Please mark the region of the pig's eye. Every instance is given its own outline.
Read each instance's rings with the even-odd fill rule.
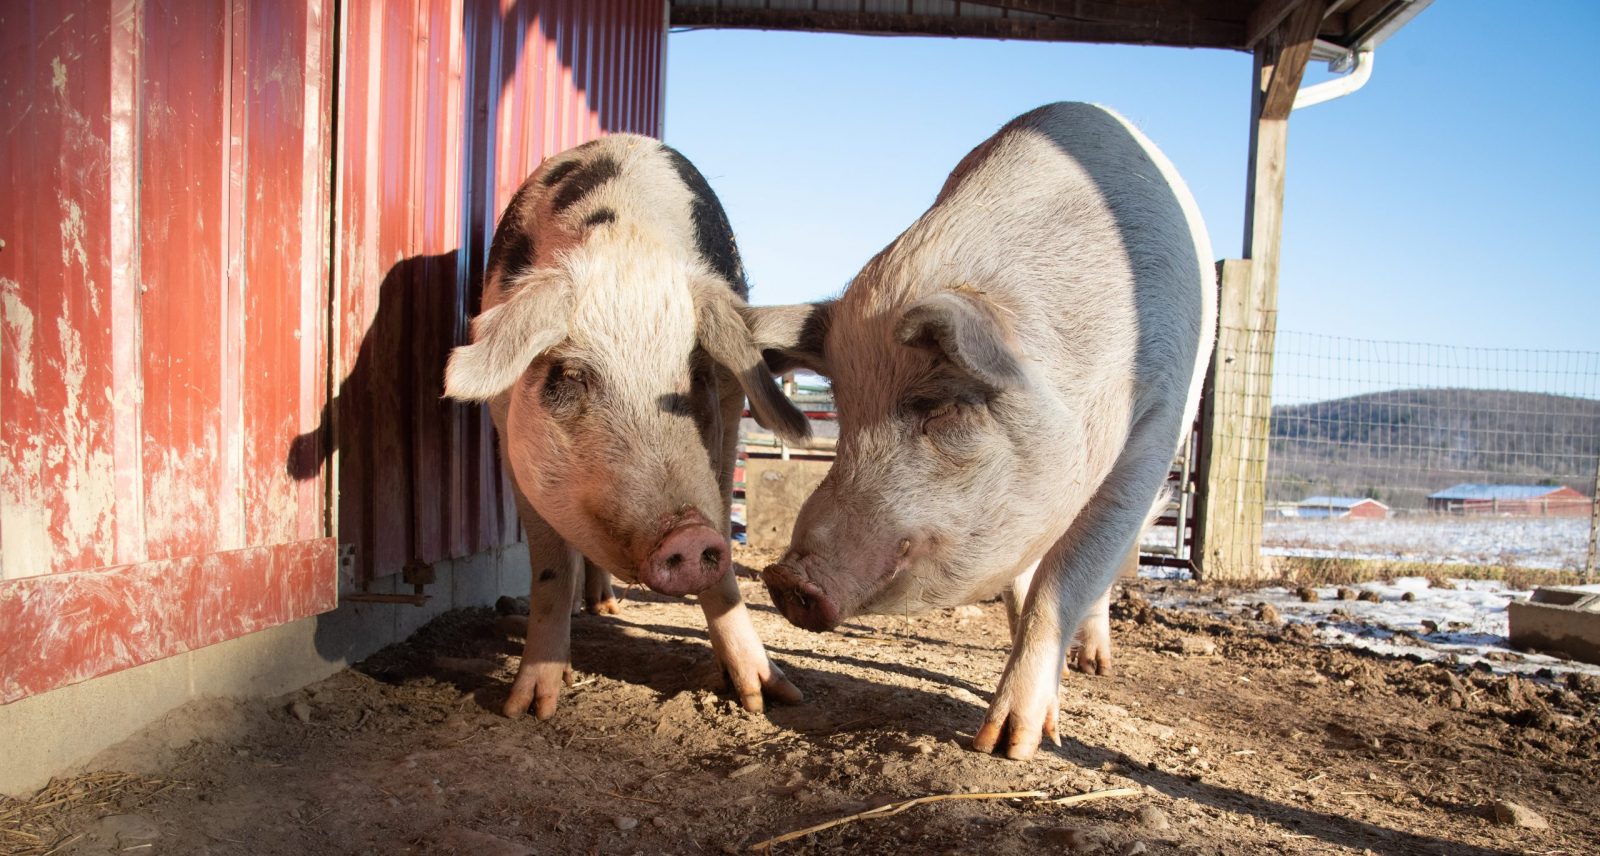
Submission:
[[[557,414],[574,411],[578,407],[590,386],[588,375],[582,368],[566,361],[556,360],[551,362],[546,374],[542,392],[542,398],[546,408]]]
[[[921,409],[921,428],[924,433],[939,430],[955,422],[959,416],[959,406],[957,402],[947,401],[938,403],[931,403],[925,408]]]

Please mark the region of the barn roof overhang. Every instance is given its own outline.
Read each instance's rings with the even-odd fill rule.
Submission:
[[[678,28],[739,28],[885,35],[907,35],[1155,45],[1251,51],[1305,0],[996,0],[987,3],[964,0],[669,0],[671,26]],[[1373,49],[1419,13],[1432,0],[1344,0],[1330,3],[1317,30],[1311,58],[1332,61],[1359,51]]]

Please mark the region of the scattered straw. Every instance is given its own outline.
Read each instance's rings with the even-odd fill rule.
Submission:
[[[1020,791],[1012,792],[964,794],[956,793],[931,795],[892,803],[777,836],[751,845],[748,849],[753,852],[768,853],[774,845],[804,837],[814,833],[860,820],[885,818],[899,813],[917,805],[948,800],[993,800],[1019,798],[1041,798],[1049,796],[1045,791]]]
[[[1029,791],[982,793],[957,793],[937,794],[891,803],[770,838],[752,845],[748,848],[751,852],[768,853],[777,844],[798,839],[825,830],[857,821],[880,819],[892,816],[918,805],[951,800],[1041,799],[1053,805],[1070,805],[1101,799],[1138,795],[1142,792],[1137,788],[1123,787],[1052,798],[1046,791]]]
[[[59,852],[83,836],[74,831],[98,816],[110,812],[127,812],[179,786],[179,782],[144,777],[125,772],[103,771],[52,781],[29,799],[0,798],[0,853],[4,856],[43,856]]]
[[[1120,787],[1082,793],[1048,800],[1051,804],[1061,806],[1077,804],[1096,800],[1129,796],[1136,796],[1142,793],[1139,788],[1129,787]]]

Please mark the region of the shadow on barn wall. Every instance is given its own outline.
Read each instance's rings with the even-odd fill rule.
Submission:
[[[419,491],[418,479],[439,477],[446,462],[426,459],[422,434],[445,434],[446,443],[464,444],[466,436],[449,437],[453,424],[472,426],[487,415],[443,399],[442,375],[458,319],[453,303],[460,251],[407,258],[391,267],[378,287],[378,309],[363,337],[357,358],[332,399],[324,406],[318,428],[294,439],[285,464],[293,479],[320,479],[335,448],[341,452],[338,494],[339,544],[356,546],[360,583],[400,569],[389,565],[394,558],[436,560],[445,556],[428,556],[418,543],[418,517],[430,511],[417,501],[438,491],[438,482]]]
[[[434,234],[462,234],[464,246],[434,255],[412,255],[391,266],[378,285],[377,308],[356,357],[315,429],[293,440],[284,464],[294,479],[324,479],[332,452],[339,450],[339,482],[331,500],[337,505],[338,542],[355,547],[356,571],[343,585],[363,585],[415,563],[470,556],[518,540],[519,530],[485,409],[442,400],[442,373],[450,348],[464,340],[467,318],[477,311],[484,261],[501,208],[491,200],[504,165],[541,152],[540,130],[563,109],[573,111],[575,127],[587,127],[589,103],[603,132],[629,130],[653,117],[648,98],[622,101],[645,88],[637,81],[614,79],[608,69],[628,69],[633,56],[660,56],[640,46],[639,28],[649,26],[644,4],[625,10],[523,0],[502,11],[499,2],[467,0],[460,14],[465,84],[455,137],[461,141],[457,163],[426,164],[425,176],[402,175],[400,193],[384,192],[390,207],[368,213],[391,228],[411,221],[459,180],[458,223],[430,226]],[[342,134],[347,141],[394,133],[392,125],[413,120],[410,111],[372,114],[371,127],[347,128]],[[385,54],[382,85],[406,85],[412,66]],[[393,246],[356,247],[341,237],[339,253],[344,259],[397,255]],[[544,104],[544,95],[570,85],[573,104]],[[633,39],[595,37],[595,29],[625,26]],[[546,45],[554,45],[560,68],[543,69]],[[491,124],[502,115],[519,117],[524,126],[494,128]],[[522,109],[500,110],[507,96],[525,98]],[[411,29],[400,28],[401,43],[418,52]],[[526,140],[497,151],[497,139]],[[363,286],[348,279],[342,285],[346,293]],[[422,75],[442,73],[433,62]],[[386,171],[368,181],[395,179]],[[647,70],[638,72],[645,80],[659,79]],[[380,21],[386,37],[394,24]],[[536,26],[542,39],[528,37]]]

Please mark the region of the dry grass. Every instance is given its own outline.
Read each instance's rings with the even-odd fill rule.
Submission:
[[[164,793],[184,786],[180,782],[147,777],[125,772],[95,772],[64,779],[54,779],[30,799],[18,799],[0,796],[0,856],[45,856],[56,853],[73,842],[76,837],[69,830],[82,827],[90,818],[100,815],[130,811]]]
[[[1502,580],[1511,590],[1527,590],[1539,585],[1573,585],[1585,582],[1580,573],[1559,570],[1526,568],[1511,564],[1479,565],[1427,562],[1404,562],[1361,559],[1291,557],[1273,557],[1272,561],[1279,582],[1291,585],[1327,586],[1391,580],[1401,577],[1425,577],[1434,587],[1450,588],[1449,579]]]

